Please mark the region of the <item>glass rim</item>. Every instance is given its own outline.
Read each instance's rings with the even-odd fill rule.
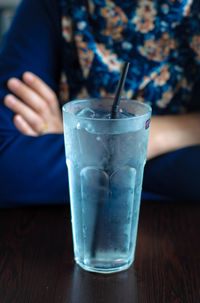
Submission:
[[[128,121],[133,120],[144,118],[144,117],[149,115],[152,111],[152,109],[150,105],[139,101],[135,99],[130,99],[123,97],[119,100],[123,102],[123,100],[129,101],[134,103],[142,105],[142,106],[147,108],[148,111],[146,113],[131,117],[126,117],[125,119],[117,118],[113,119],[99,118],[94,118],[77,116],[75,113],[72,113],[66,110],[66,107],[71,104],[74,103],[81,103],[87,101],[109,100],[114,100],[114,98],[108,97],[104,97],[100,98],[91,98],[77,99],[71,100],[67,102],[62,106],[62,110],[63,112],[75,117],[80,120],[97,121],[120,121],[124,120]]]

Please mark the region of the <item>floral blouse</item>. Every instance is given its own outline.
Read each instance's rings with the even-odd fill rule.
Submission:
[[[194,86],[200,79],[200,1],[194,0],[93,0],[61,0],[62,20],[63,52],[63,70],[61,80],[61,97],[64,101],[76,98],[114,96],[123,61],[131,62],[124,90],[124,96],[131,99],[136,99],[142,102],[146,102],[151,105],[154,114],[175,114],[187,111]]]

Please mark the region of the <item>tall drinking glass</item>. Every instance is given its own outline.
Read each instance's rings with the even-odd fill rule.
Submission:
[[[87,270],[102,273],[110,273],[120,271],[129,267],[133,263],[136,242],[144,166],[146,161],[147,148],[151,110],[150,106],[136,101],[122,99],[120,103],[120,110],[116,119],[109,119],[114,99],[98,99],[76,100],[67,103],[63,107],[64,135],[67,167],[68,167],[73,238],[75,261],[83,268]]]

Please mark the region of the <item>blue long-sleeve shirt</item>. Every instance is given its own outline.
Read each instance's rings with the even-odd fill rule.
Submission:
[[[4,40],[0,53],[0,206],[11,206],[27,204],[63,202],[68,199],[67,171],[65,161],[63,135],[50,134],[37,137],[26,136],[20,133],[13,124],[13,113],[3,105],[4,96],[9,93],[6,83],[10,77],[20,78],[25,71],[31,71],[41,78],[59,95],[60,77],[63,81],[63,99],[81,98],[87,94],[93,97],[99,97],[114,94],[119,76],[120,67],[124,59],[131,62],[125,88],[126,97],[150,103],[154,114],[160,114],[179,113],[182,109],[193,110],[200,108],[199,96],[200,92],[199,80],[200,44],[200,18],[198,14],[199,2],[183,1],[148,2],[144,7],[141,1],[111,1],[104,6],[100,1],[92,0],[87,8],[84,0],[24,0],[18,9],[10,29]],[[144,185],[147,190],[172,197],[199,198],[198,184],[199,176],[199,146],[189,148],[162,156],[147,162],[144,177]],[[188,97],[193,96],[189,104]]]
[[[0,55],[0,204],[4,206],[42,202],[62,202],[67,199],[68,186],[67,183],[67,174],[64,153],[63,135],[50,134],[37,137],[26,136],[20,133],[13,124],[13,114],[9,109],[4,106],[3,101],[4,96],[9,93],[6,83],[10,77],[15,77],[20,78],[25,71],[30,71],[36,74],[44,80],[53,90],[58,91],[58,87],[60,72],[60,65],[61,35],[59,9],[55,1],[27,0],[23,1],[17,12],[11,27],[3,44]]]

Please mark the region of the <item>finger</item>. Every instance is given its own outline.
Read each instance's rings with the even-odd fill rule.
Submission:
[[[25,103],[35,111],[41,115],[44,116],[48,111],[48,106],[46,102],[35,92],[29,87],[21,81],[15,78],[11,78],[8,82],[8,87],[11,91],[15,93],[15,95],[25,102]]]
[[[19,115],[15,115],[13,121],[15,125],[20,132],[25,135],[34,136],[38,136],[39,134],[33,130],[29,124],[25,121],[23,117]]]
[[[4,98],[4,102],[7,107],[17,114],[24,118],[23,119],[27,121],[27,123],[31,126],[33,130],[39,133],[42,127],[43,123],[44,123],[42,118],[35,112],[29,107],[14,96],[9,94]]]
[[[44,99],[49,105],[53,110],[58,108],[58,102],[57,97],[54,91],[40,78],[34,74],[30,72],[25,72],[23,75],[23,79],[26,84],[27,84]]]

